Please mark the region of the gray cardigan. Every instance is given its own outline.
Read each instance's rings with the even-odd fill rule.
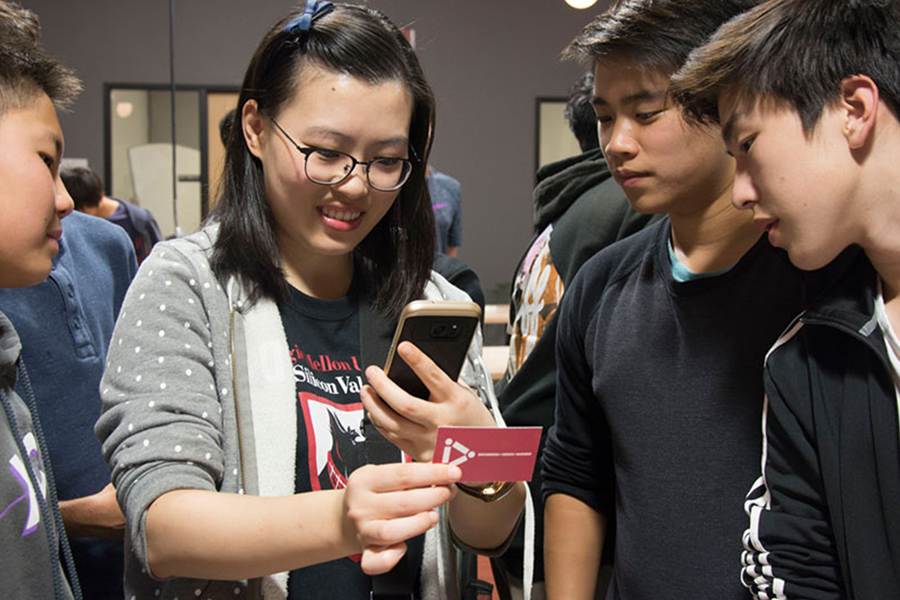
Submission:
[[[127,520],[125,598],[286,598],[287,572],[248,581],[213,581],[179,578],[162,581],[151,576],[147,561],[145,519],[148,506],[164,492],[186,488],[268,496],[286,496],[294,493],[296,430],[295,386],[285,333],[276,304],[268,299],[249,304],[246,291],[235,280],[220,282],[210,270],[209,257],[217,229],[211,226],[186,238],[158,244],[141,267],[127,295],[116,326],[101,387],[103,414],[95,427]],[[422,571],[423,593],[427,600],[458,597],[449,528],[444,514],[441,523],[426,534]],[[477,331],[461,376],[498,413],[488,370],[481,357],[481,331]],[[425,289],[425,299],[461,300],[469,297],[434,272]]]

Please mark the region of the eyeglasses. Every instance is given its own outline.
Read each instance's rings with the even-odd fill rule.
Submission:
[[[412,173],[412,162],[406,158],[380,157],[365,162],[357,160],[351,155],[340,151],[300,146],[290,136],[271,116],[268,117],[275,126],[286,138],[305,158],[305,172],[308,179],[320,185],[334,185],[346,181],[357,165],[365,166],[368,185],[375,190],[387,192],[399,189],[406,183]]]

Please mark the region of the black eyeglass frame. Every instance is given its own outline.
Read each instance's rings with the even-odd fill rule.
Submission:
[[[312,147],[302,147],[281,127],[273,117],[266,115],[267,117],[284,136],[304,157],[304,171],[308,179],[314,183],[325,186],[336,185],[346,181],[353,172],[357,165],[364,165],[366,174],[366,181],[371,188],[378,191],[389,192],[401,189],[409,180],[414,166],[410,159],[398,157],[380,157],[367,161],[360,161],[351,155],[342,151]],[[312,178],[308,172],[308,160],[310,155],[315,152],[327,152],[337,154],[349,158],[352,162],[351,166],[340,179],[330,182],[325,182]],[[373,183],[369,172],[371,164],[384,160],[400,161],[407,165],[406,174],[400,183],[390,188],[384,188],[377,186]]]

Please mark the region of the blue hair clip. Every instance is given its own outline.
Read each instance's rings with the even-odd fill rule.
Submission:
[[[293,19],[285,26],[284,31],[292,36],[298,36],[302,39],[310,30],[314,20],[330,12],[334,9],[333,3],[326,1],[320,2],[317,0],[308,0],[302,15]]]

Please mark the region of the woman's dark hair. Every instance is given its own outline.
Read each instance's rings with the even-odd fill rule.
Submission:
[[[431,146],[431,130],[434,119],[434,96],[415,55],[402,33],[379,11],[360,6],[336,5],[332,11],[315,19],[309,32],[302,37],[284,31],[286,24],[302,13],[298,10],[278,22],[266,34],[249,65],[238,98],[236,124],[247,100],[256,100],[260,114],[273,116],[296,95],[303,68],[315,67],[361,79],[370,85],[399,80],[408,90],[413,101],[409,134],[413,171],[389,211],[355,250],[357,267],[363,267],[364,289],[374,294],[373,304],[384,316],[396,316],[408,301],[421,297],[434,260],[434,219],[424,173]],[[209,218],[220,226],[211,261],[214,272],[222,279],[235,276],[251,289],[251,301],[263,296],[278,301],[284,299],[288,292],[275,235],[274,218],[266,196],[262,164],[248,149],[243,136],[233,131],[228,140],[221,196]]]

